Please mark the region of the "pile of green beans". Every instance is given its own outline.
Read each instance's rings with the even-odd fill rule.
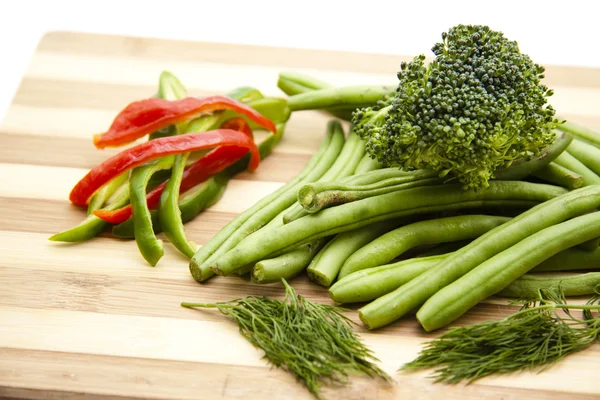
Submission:
[[[200,283],[215,275],[225,276],[250,274],[254,283],[271,283],[291,279],[305,271],[310,280],[329,289],[330,297],[337,303],[367,303],[359,309],[359,317],[368,330],[383,327],[414,311],[424,330],[431,331],[450,324],[476,304],[492,296],[532,298],[538,290],[560,285],[567,296],[591,294],[600,277],[598,273],[576,273],[572,271],[598,269],[600,265],[600,211],[600,141],[584,129],[568,123],[557,128],[555,142],[533,157],[516,161],[505,169],[497,171],[488,188],[474,191],[445,180],[432,171],[405,171],[380,164],[366,154],[364,143],[350,128],[347,138],[338,120],[330,120],[321,147],[295,178],[239,215],[194,254],[190,262],[191,275]],[[288,101],[291,111],[318,110],[348,120],[356,108],[370,106],[389,96],[393,89],[382,86],[338,87],[302,74],[287,72],[279,74],[278,87],[289,96]],[[571,275],[556,275],[557,271],[569,271]]]

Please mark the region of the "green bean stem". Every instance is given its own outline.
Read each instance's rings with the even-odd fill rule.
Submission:
[[[417,312],[417,318],[426,331],[431,331],[445,326],[458,318],[478,303],[497,293],[530,270],[542,261],[563,250],[596,237],[600,236],[600,212],[595,212],[576,217],[570,220],[547,227],[527,237],[488,259],[457,280],[443,288],[429,298]]]
[[[384,194],[420,186],[429,186],[443,183],[439,178],[429,178],[417,180],[407,181],[404,179],[399,179],[400,183],[394,183],[392,179],[387,182],[382,182],[386,185],[375,184],[371,185],[355,186],[332,183],[328,185],[321,185],[309,184],[302,187],[298,193],[298,202],[305,211],[312,214],[326,208]],[[290,215],[284,219],[286,223],[298,218]]]
[[[554,186],[517,181],[494,181],[486,190],[476,191],[465,191],[460,184],[452,184],[414,188],[373,197],[325,209],[318,213],[305,216],[275,229],[252,234],[212,262],[210,266],[217,274],[227,275],[241,266],[261,259],[277,251],[287,251],[312,240],[354,229],[373,223],[400,217],[447,210],[453,210],[490,205],[491,201],[502,202],[511,201],[542,202],[565,193],[565,189]]]
[[[351,131],[336,161],[326,173],[314,182],[323,182],[334,181],[340,178],[345,178],[351,175],[365,153],[365,148],[364,143],[360,137],[354,132]],[[289,220],[296,219],[305,214],[301,205],[294,202],[283,216],[284,223],[287,223]]]
[[[304,182],[316,180],[326,172],[338,156],[344,143],[344,135],[341,125],[336,121],[329,121],[326,136],[319,149],[299,174],[284,186],[262,199],[232,220],[223,228],[208,242],[201,247],[192,258],[189,266],[190,272],[196,281],[203,282],[214,274],[208,266],[209,262],[237,245],[242,239],[260,228],[280,212],[284,210],[295,201],[297,190]]]
[[[549,183],[558,185],[570,189],[576,189],[582,187],[584,184],[584,178],[580,175],[554,162],[553,162],[534,172],[532,175],[541,179]]]
[[[317,211],[330,205],[337,205],[372,196],[378,194],[382,194],[397,190],[439,182],[432,178],[438,174],[430,171],[422,170],[406,172],[396,168],[387,168],[382,170],[369,171],[356,175],[349,176],[340,180],[324,179],[302,186],[298,191],[298,203],[293,205],[283,217],[283,222],[288,223]],[[401,184],[407,184],[400,188]],[[389,188],[394,185],[398,187]]]
[[[522,276],[497,293],[498,296],[526,299],[538,299],[539,290],[547,290],[553,288],[560,287],[565,296],[580,296],[593,294],[597,285],[600,285],[600,272],[592,272],[580,274],[543,276],[538,275],[526,274]]]
[[[351,132],[335,162],[331,167],[317,182],[325,180],[335,180],[349,176],[353,173],[364,154],[364,144],[360,138],[355,134]],[[289,277],[295,275],[300,271],[300,268],[306,268],[317,251],[311,251],[320,248],[327,242],[328,238],[322,238],[299,247],[303,248],[307,246],[310,251],[301,251],[294,249],[288,252],[277,252],[278,256],[271,260],[265,265],[269,266],[280,262],[281,267],[278,268],[279,275],[284,276],[287,269]],[[266,225],[263,229],[273,229],[283,225],[283,219],[289,212],[295,210],[295,203],[286,210],[282,212]],[[264,269],[262,262],[257,263],[258,269]],[[265,274],[259,271],[260,275]],[[276,276],[271,273],[271,277]]]
[[[550,145],[541,150],[540,154],[539,154],[530,160],[520,159],[515,161],[506,169],[495,171],[494,175],[494,179],[499,180],[516,180],[524,178],[547,165],[556,159],[560,154],[564,152],[573,140],[572,136],[563,132],[558,132],[557,135],[556,140]]]
[[[596,147],[578,139],[575,139],[570,145],[568,149],[569,153],[571,154],[597,175],[600,175],[600,149]]]
[[[560,125],[559,128],[561,130],[569,133],[575,137],[585,141],[592,144],[597,147],[600,147],[600,134],[582,126],[575,124],[571,122],[566,121]]]
[[[600,184],[600,177],[587,167],[580,161],[572,155],[571,155],[568,150],[560,154],[555,160],[556,163],[582,176],[584,180],[584,186]]]
[[[293,250],[276,257],[259,261],[254,266],[252,270],[252,278],[254,282],[261,283],[267,283],[280,282],[282,278],[286,280],[295,276],[304,271],[314,257],[327,241],[324,237],[303,245]]]
[[[329,287],[337,277],[338,273],[344,262],[348,257],[361,247],[388,231],[398,226],[402,222],[399,220],[389,220],[365,226],[361,228],[338,234],[321,249],[312,260],[307,269],[307,273],[310,279],[322,286]]]
[[[389,294],[367,305],[360,310],[364,324],[371,330],[391,323],[420,306],[429,298],[442,288],[452,283],[489,258],[512,246],[527,237],[543,229],[588,211],[592,210],[600,204],[600,184],[575,190],[548,200],[522,213],[511,220],[488,232],[454,253],[442,262],[438,269],[426,272]],[[377,307],[381,304],[387,305],[380,313]],[[388,304],[396,305],[390,310]]]
[[[337,88],[327,88],[294,95],[288,98],[288,103],[292,111],[321,109],[325,109],[337,106],[345,106],[360,107],[372,105],[385,98],[389,95],[391,89],[381,86],[348,86]]]
[[[448,242],[476,238],[512,219],[507,217],[486,215],[460,215],[450,217],[420,221],[397,228],[377,238],[356,251],[345,261],[339,273],[339,279],[359,270],[371,268],[386,264],[410,249],[421,245]]]

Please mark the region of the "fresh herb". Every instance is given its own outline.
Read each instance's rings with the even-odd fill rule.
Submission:
[[[278,300],[265,297],[251,296],[230,301],[210,304],[181,303],[185,307],[215,308],[237,322],[241,333],[250,343],[264,350],[265,356],[273,365],[287,370],[306,386],[315,397],[319,398],[319,388],[323,382],[342,384],[346,384],[350,373],[363,373],[372,377],[378,376],[387,381],[391,378],[382,370],[374,364],[377,360],[372,353],[359,339],[351,327],[353,322],[340,313],[343,309],[329,305],[314,303],[299,295],[295,291],[286,281],[282,279],[285,289],[285,300]]]
[[[427,343],[417,358],[400,369],[406,370],[436,368],[433,377],[436,382],[455,383],[466,380],[468,383],[491,374],[504,373],[520,370],[543,370],[572,353],[585,349],[600,337],[600,316],[594,315],[593,310],[600,311],[600,285],[595,288],[596,294],[584,305],[570,305],[566,303],[563,291],[560,287],[539,291],[539,299],[526,302],[520,311],[499,321],[486,322],[464,327],[453,328],[443,335]],[[571,313],[572,308],[583,310],[583,319],[575,318]]]

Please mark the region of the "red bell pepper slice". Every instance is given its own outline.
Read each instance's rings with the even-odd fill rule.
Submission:
[[[252,138],[239,131],[228,129],[220,129],[206,132],[194,133],[161,138],[145,142],[125,150],[106,160],[91,170],[75,185],[70,194],[69,198],[72,203],[79,206],[85,206],[94,193],[112,179],[124,172],[152,160],[166,156],[184,153],[216,147],[235,147],[244,149],[244,155],[247,151],[251,151],[250,170],[255,170],[260,161],[260,155],[257,147]]]
[[[208,153],[189,166],[184,172],[179,192],[183,193],[211,177],[237,161],[246,154],[247,150],[243,148],[230,146],[217,148]],[[109,223],[116,224],[122,223],[131,217],[132,213],[131,204],[112,211],[100,209],[92,211],[94,215]],[[246,135],[252,138],[252,130],[243,118],[234,118],[227,121],[221,125],[221,129],[231,129],[242,132]],[[164,181],[146,195],[147,205],[149,209],[155,209],[158,207],[162,193],[168,181]]]
[[[152,98],[134,102],[130,104],[118,114],[107,132],[100,134],[94,135],[94,144],[97,148],[116,147],[132,142],[148,134],[174,124],[194,118],[202,114],[223,110],[231,110],[245,116],[257,124],[273,132],[277,131],[274,123],[249,106],[224,96],[210,96],[202,98],[189,97],[178,100],[167,100],[159,98]]]

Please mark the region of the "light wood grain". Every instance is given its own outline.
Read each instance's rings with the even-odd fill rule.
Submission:
[[[260,353],[238,334],[236,326],[217,312],[180,308],[180,301],[221,301],[248,295],[283,296],[280,284],[257,285],[239,277],[215,278],[200,286],[189,275],[187,261],[165,240],[165,255],[156,268],[149,267],[141,258],[134,241],[113,239],[108,232],[86,243],[74,245],[48,242],[49,235],[73,226],[83,219],[86,212],[70,205],[66,198],[74,183],[92,167],[115,153],[116,149],[94,150],[90,135],[105,130],[116,113],[129,102],[155,93],[158,75],[164,68],[178,75],[194,95],[223,93],[237,86],[253,85],[270,95],[283,96],[276,87],[277,74],[282,70],[304,71],[334,83],[394,83],[394,73],[403,57],[174,41],[54,32],[42,39],[0,129],[0,390],[0,397],[60,399],[161,398],[168,399],[311,399],[307,391],[286,372],[270,368]],[[600,397],[598,360],[600,344],[570,357],[542,374],[524,373],[487,378],[470,385],[446,386],[432,383],[425,373],[399,374],[396,368],[415,357],[424,341],[433,338],[438,333],[424,333],[412,316],[382,329],[370,333],[359,325],[356,329],[397,383],[391,387],[362,377],[346,387],[325,389],[325,398],[370,399],[563,399],[591,399]],[[255,173],[241,173],[230,184],[222,200],[185,226],[187,234],[200,246],[237,214],[296,175],[317,148],[329,116],[319,112],[302,112],[292,115],[283,141]],[[546,82],[557,90],[553,102],[562,116],[600,130],[600,70],[548,66]],[[461,325],[499,318],[515,310],[504,299],[493,298],[477,306],[457,322]],[[298,292],[316,302],[331,303],[326,290],[301,277],[291,280]],[[355,311],[348,315],[358,323]]]

